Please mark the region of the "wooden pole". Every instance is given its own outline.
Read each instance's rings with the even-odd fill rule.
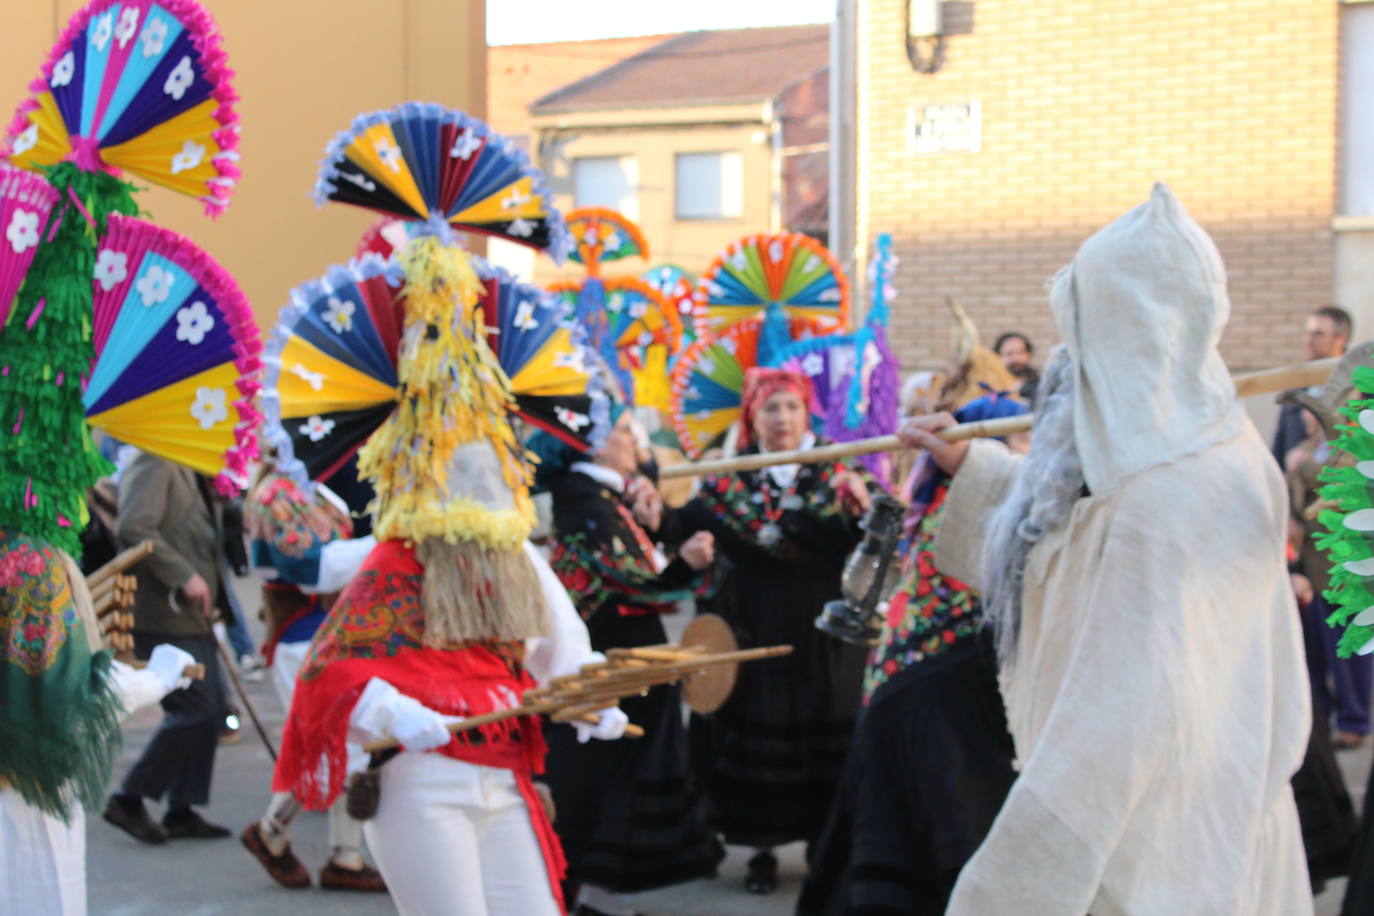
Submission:
[[[660,479],[755,470],[779,464],[818,463],[902,449],[901,441],[895,434],[792,451],[741,456],[668,466],[660,470]],[[1238,397],[1247,397],[1324,383],[1339,362],[1339,358],[1328,358],[1233,376]],[[938,437],[951,442],[979,438],[1004,436],[1029,430],[1033,423],[1033,415],[1027,415],[955,425],[940,431]]]
[[[87,578],[88,587],[94,592],[99,584],[106,579],[119,574],[130,568],[153,551],[153,541],[145,540],[123,551],[106,564],[91,573]]]

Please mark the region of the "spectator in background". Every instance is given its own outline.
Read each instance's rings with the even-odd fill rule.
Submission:
[[[1032,364],[1033,346],[1028,337],[1020,332],[1010,331],[998,336],[994,346],[994,351],[1002,360],[1005,367],[1020,383],[1017,395],[1027,402],[1033,401],[1039,378],[1039,374]]]
[[[1342,356],[1351,340],[1352,322],[1350,315],[1343,309],[1333,306],[1326,306],[1316,310],[1307,318],[1304,336],[1304,346],[1308,361]],[[1286,404],[1281,407],[1272,447],[1273,454],[1281,467],[1285,465],[1287,454],[1305,440],[1308,436],[1300,405]]]
[[[205,677],[163,699],[164,721],[105,808],[104,819],[143,842],[160,845],[170,837],[228,837],[227,829],[207,822],[192,807],[206,804],[226,701],[212,621],[216,613],[226,613],[221,507],[209,480],[191,470],[145,453],[138,455],[120,477],[115,535],[121,549],[151,538],[155,550],[133,570],[139,582],[134,608],[135,655],[145,659],[155,644],[168,643],[188,652],[206,668]],[[166,795],[169,806],[160,826],[148,816],[143,798],[159,799]]]

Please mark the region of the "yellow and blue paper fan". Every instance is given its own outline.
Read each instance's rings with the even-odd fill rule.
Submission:
[[[809,318],[838,329],[848,322],[851,287],[837,259],[817,241],[799,233],[751,235],[733,243],[713,261],[701,278],[694,295],[698,337],[717,334],[735,324],[763,313],[771,321],[765,329],[764,345],[766,357],[786,343],[786,318]]]
[[[94,267],[93,330],[95,357],[83,397],[88,423],[120,440],[215,478],[221,492],[233,492],[246,486],[248,464],[257,457],[257,413],[252,405],[258,390],[262,346],[248,301],[230,275],[189,239],[136,218],[113,215],[99,246]]]
[[[668,368],[670,359],[677,353],[682,341],[682,326],[675,309],[657,290],[638,277],[590,277],[580,280],[555,282],[547,288],[559,301],[565,313],[573,316],[585,330],[587,341],[613,373],[628,401],[637,406],[668,408]]]
[[[569,258],[584,265],[590,275],[598,275],[601,263],[632,257],[649,258],[649,246],[637,224],[619,212],[604,208],[580,208],[568,212],[565,219],[575,244]]]
[[[498,237],[544,251],[560,262],[571,248],[571,238],[559,212],[553,206],[542,175],[512,143],[479,120],[440,105],[412,102],[360,116],[330,142],[316,182],[315,197],[318,204],[331,200],[360,206],[409,220],[456,227]]]
[[[201,200],[211,216],[224,210],[239,172],[237,164],[238,119],[232,107],[236,98],[217,26],[204,8],[192,0],[94,0],[72,17],[10,126],[7,138],[8,156],[15,165],[38,171],[70,158],[85,171],[125,172]]]
[[[294,288],[268,341],[264,362],[266,367],[261,402],[264,416],[263,439],[275,450],[277,467],[300,483],[327,478],[348,461],[393,411],[400,393],[397,359],[404,317],[400,296],[402,273],[395,261],[370,254],[331,269],[322,277]]]
[[[765,319],[757,317],[733,325],[718,337],[698,339],[679,359],[672,373],[670,400],[672,421],[684,450],[694,458],[722,439],[730,427],[740,417],[745,371],[760,364],[759,349]],[[789,321],[790,340],[798,341],[828,334],[834,329],[814,318],[797,317]]]

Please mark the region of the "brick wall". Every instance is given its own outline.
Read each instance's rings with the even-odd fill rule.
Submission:
[[[1331,301],[1336,154],[1337,4],[1334,0],[1036,0],[984,0],[944,5],[948,35],[943,68],[930,76],[913,71],[905,51],[905,0],[859,0],[859,238],[891,231],[900,261],[892,333],[905,370],[939,364],[948,353],[951,323],[944,305],[947,296],[966,306],[987,342],[1009,328],[1026,331],[1045,351],[1056,338],[1045,297],[1045,282],[1090,233],[1146,198],[1153,180],[1165,180],[1216,241],[1228,268],[1233,314],[1221,348],[1234,370],[1301,359],[1300,330],[1307,311]],[[979,100],[982,125],[980,152],[915,154],[909,138],[913,105]]]

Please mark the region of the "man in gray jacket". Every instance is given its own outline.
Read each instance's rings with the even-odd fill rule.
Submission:
[[[208,479],[185,467],[142,453],[127,468],[121,477],[115,535],[121,549],[151,538],[155,551],[134,568],[139,583],[133,611],[135,652],[142,658],[158,643],[170,643],[190,653],[207,668],[204,678],[162,700],[165,716],[160,727],[107,805],[103,818],[143,842],[160,845],[170,837],[223,837],[230,831],[206,821],[191,806],[207,804],[215,754],[226,703],[212,620],[227,609],[220,507]],[[142,799],[161,799],[165,793],[169,806],[160,826],[149,817]]]

